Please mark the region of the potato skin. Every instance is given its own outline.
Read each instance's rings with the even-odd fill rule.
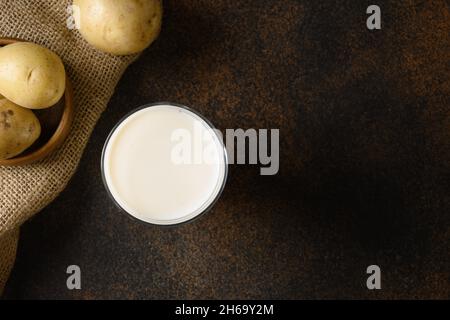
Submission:
[[[162,20],[162,4],[161,0],[128,0],[124,1],[98,0],[74,0],[73,4],[79,8],[80,18],[80,32],[87,42],[101,51],[115,55],[126,55],[138,53],[150,46],[160,33]]]
[[[50,107],[57,103],[64,94],[65,88],[66,75],[64,66],[61,60],[56,54],[49,50],[36,44],[22,42],[8,45],[4,47],[0,48],[0,93],[9,100],[20,106],[31,109],[42,109]]]
[[[31,110],[19,106],[5,99],[0,99],[0,159],[10,159],[20,154],[32,145],[39,137],[41,133],[41,126],[38,119]]]

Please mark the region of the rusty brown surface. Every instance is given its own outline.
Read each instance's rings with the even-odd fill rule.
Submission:
[[[7,289],[6,298],[73,298],[90,299],[113,298],[258,298],[262,299],[279,298],[449,298],[450,196],[450,39],[450,14],[448,1],[378,1],[383,19],[381,31],[367,31],[365,10],[372,1],[224,1],[166,1],[164,30],[159,40],[129,69],[93,135],[78,172],[68,188],[58,200],[23,228],[17,264]],[[261,177],[256,166],[232,166],[226,190],[214,210],[194,223],[171,229],[161,229],[138,224],[114,207],[102,185],[99,167],[101,149],[109,131],[120,118],[135,107],[154,101],[171,101],[193,106],[220,128],[281,128],[281,171],[276,177]],[[65,268],[71,264],[79,264],[83,273],[83,290],[67,291]],[[383,289],[375,292],[366,290],[366,267],[372,264],[381,265]]]

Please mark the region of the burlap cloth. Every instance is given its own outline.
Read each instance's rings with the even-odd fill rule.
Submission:
[[[75,171],[89,137],[100,115],[105,108],[122,74],[135,57],[116,57],[96,51],[84,41],[76,30],[69,30],[66,22],[69,16],[67,9],[72,2],[68,0],[0,0],[0,37],[13,37],[23,39],[40,44],[56,52],[63,60],[74,87],[76,114],[71,133],[64,145],[50,157],[39,163],[23,167],[0,167],[0,295],[14,262],[19,233],[18,229],[22,223],[49,204],[64,188]]]

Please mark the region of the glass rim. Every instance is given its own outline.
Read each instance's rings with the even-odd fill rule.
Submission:
[[[109,197],[113,202],[115,206],[134,220],[149,226],[154,226],[164,228],[176,227],[190,223],[200,218],[211,210],[215,205],[223,193],[228,178],[229,164],[227,149],[222,138],[217,133],[216,128],[209,119],[208,119],[199,112],[192,108],[181,104],[163,101],[161,102],[149,103],[141,106],[129,112],[118,121],[111,130],[103,146],[101,157],[101,171],[102,181]],[[105,173],[105,157],[107,148],[112,137],[119,127],[130,117],[136,113],[149,108],[156,107],[159,106],[168,106],[177,107],[192,113],[197,116],[203,121],[204,121],[218,139],[223,148],[224,166],[223,178],[219,189],[213,200],[209,204],[208,206],[199,213],[187,220],[175,223],[170,223],[170,219],[168,224],[160,224],[147,221],[138,218],[126,210],[116,199],[112,193],[108,184]]]

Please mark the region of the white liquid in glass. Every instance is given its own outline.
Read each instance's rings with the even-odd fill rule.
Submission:
[[[152,224],[167,225],[177,224],[190,220],[203,212],[215,201],[222,189],[226,176],[226,157],[223,144],[210,125],[198,115],[184,108],[171,105],[156,105],[139,110],[128,117],[115,129],[108,141],[104,151],[103,161],[104,179],[110,193],[119,206],[131,215],[138,219]],[[200,162],[181,163],[174,161],[173,154],[177,141],[174,141],[174,132],[181,130],[191,134],[193,144],[197,133],[204,137],[202,149],[207,144],[209,160]]]

